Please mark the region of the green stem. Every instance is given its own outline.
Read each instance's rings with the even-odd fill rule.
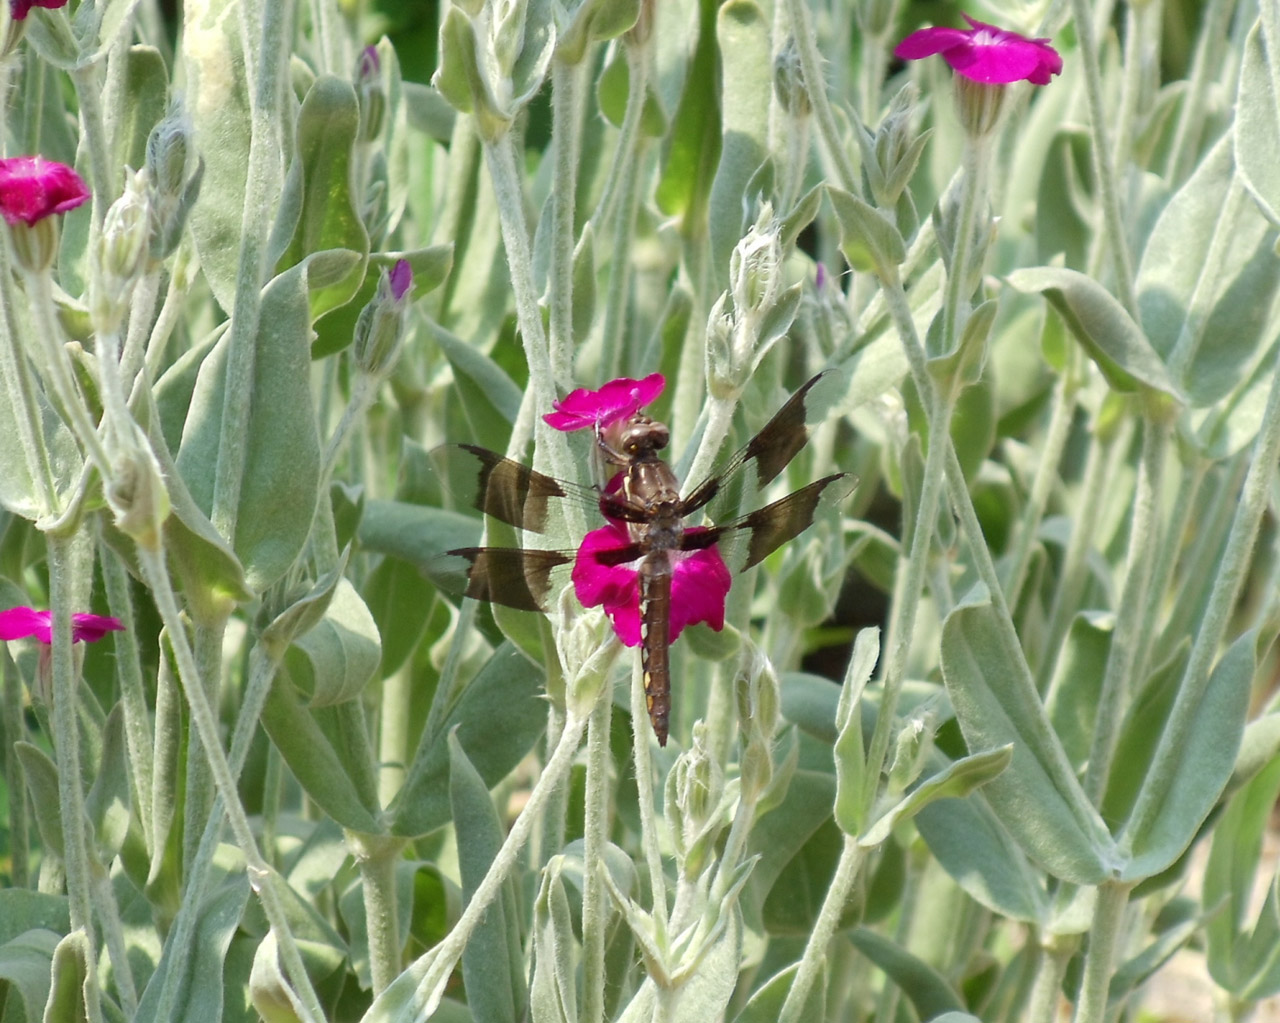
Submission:
[[[90,251],[100,232],[107,209],[122,186],[122,172],[116,174],[121,180],[113,180],[112,165],[108,149],[109,136],[104,122],[102,104],[102,85],[99,81],[97,62],[79,67],[70,73],[76,93],[81,123],[80,142],[89,150],[92,179],[92,223],[90,235]]]
[[[552,62],[553,149],[555,168],[551,193],[552,213],[549,277],[549,328],[550,360],[554,381],[566,390],[572,389],[574,380],[573,366],[575,345],[573,334],[573,266],[575,242],[574,218],[581,145],[582,97],[586,66],[586,60],[570,65],[557,59]]]
[[[1178,119],[1166,161],[1165,180],[1175,187],[1183,181],[1199,158],[1203,135],[1210,120],[1206,113],[1206,105],[1211,89],[1217,87],[1224,63],[1224,53],[1230,44],[1230,21],[1238,5],[1228,0],[1206,0],[1201,9],[1199,30],[1191,68],[1178,110]]]
[[[1090,118],[1091,152],[1103,211],[1105,239],[1112,257],[1117,296],[1126,310],[1135,315],[1137,308],[1133,284],[1133,270],[1111,155],[1113,151],[1107,125],[1098,49],[1089,0],[1072,0],[1072,8],[1082,62]]]
[[[1057,1008],[1061,997],[1062,985],[1076,942],[1067,943],[1070,947],[1059,948],[1056,941],[1048,947],[1042,947],[1039,951],[1030,995],[1022,1019],[1027,1023],[1046,1023],[1057,1018]]]
[[[854,194],[860,194],[860,181],[844,147],[843,142],[829,98],[823,73],[824,59],[819,50],[806,0],[785,0],[805,83],[828,161],[835,172],[839,186]]]
[[[859,805],[862,819],[868,819],[880,785],[880,776],[891,740],[896,704],[903,684],[914,631],[915,619],[923,593],[928,564],[928,557],[939,508],[946,453],[951,449],[949,426],[955,398],[939,396],[926,368],[923,348],[916,333],[906,295],[899,281],[883,281],[882,290],[911,365],[913,381],[929,415],[928,448],[920,498],[905,554],[906,562],[899,566],[899,581],[895,581],[894,602],[888,631],[890,646],[883,677],[884,685],[880,708],[867,759],[867,766]]]
[[[601,362],[606,377],[612,378],[622,371],[622,340],[626,325],[632,266],[627,254],[631,253],[642,191],[637,185],[645,149],[641,128],[647,90],[650,49],[648,45],[628,45],[625,50],[630,81],[627,104],[619,134],[614,160],[600,200],[592,217],[593,223],[602,223],[612,209],[612,260],[603,323]]]
[[[528,366],[530,383],[536,408],[550,410],[557,395],[555,377],[532,274],[532,255],[514,143],[508,132],[493,142],[484,142],[484,151],[498,209],[519,328]],[[546,453],[553,475],[566,479],[574,479],[564,435],[547,427],[539,417],[536,421],[537,449]]]
[[[17,755],[15,743],[27,738],[23,709],[23,691],[16,667],[6,646],[0,649],[0,674],[3,684],[3,716],[2,725],[5,742],[3,755],[5,790],[8,794],[9,873],[12,887],[16,889],[26,889],[30,883],[30,847],[28,829],[28,797],[22,767]]]
[[[1093,920],[1089,931],[1079,998],[1073,1023],[1104,1023],[1107,1018],[1107,999],[1120,932],[1133,885],[1108,881],[1098,888]]]
[[[1077,386],[1065,375],[1056,383],[1050,420],[1042,446],[1036,473],[1027,502],[1017,528],[1013,551],[1009,560],[1004,586],[1009,604],[1016,607],[1024,584],[1032,550],[1045,513],[1049,497],[1058,479],[1059,468],[1068,438],[1076,406]]]
[[[1126,433],[1123,437],[1095,435],[1090,445],[1082,480],[1075,506],[1079,511],[1068,541],[1049,616],[1043,658],[1037,678],[1037,688],[1042,692],[1047,692],[1056,664],[1056,657],[1080,603],[1090,575],[1087,562],[1095,540],[1106,493],[1116,476],[1115,460],[1128,446]]]
[[[53,314],[54,304],[50,277],[47,271],[25,274],[29,292],[30,306],[41,357],[41,369],[59,404],[73,433],[101,475],[110,479],[110,461],[73,376],[69,356],[63,343],[64,333]]]
[[[1110,770],[1127,696],[1139,680],[1143,667],[1136,659],[1143,644],[1139,632],[1142,622],[1141,614],[1121,612],[1118,616],[1111,642],[1094,721],[1094,736],[1085,779],[1085,792],[1095,804],[1099,804]],[[1160,533],[1157,503],[1161,492],[1170,426],[1149,415],[1144,422],[1143,447],[1133,507],[1125,580],[1118,607],[1122,609],[1140,609],[1146,606],[1153,564],[1158,555]]]
[[[778,1017],[778,1023],[798,1023],[812,987],[827,958],[828,947],[853,889],[863,861],[863,852],[855,837],[846,835],[833,879],[824,899],[785,1001]]]
[[[360,872],[366,920],[373,993],[375,997],[387,988],[400,972],[400,946],[396,891],[396,868],[407,840],[396,837],[362,835],[358,836],[348,833],[348,846],[353,849]]]
[[[82,566],[84,538],[78,534],[47,534],[46,541],[50,581],[50,602],[53,612],[52,653],[52,711],[53,735],[58,775],[59,813],[63,831],[64,859],[71,931],[83,930],[88,947],[87,976],[85,987],[88,1017],[95,1023],[103,1020],[97,969],[97,941],[91,909],[92,878],[77,714],[79,705],[78,676],[72,644],[71,616],[86,591]]]
[[[1144,835],[1164,801],[1180,765],[1210,677],[1210,669],[1224,635],[1251,560],[1251,556],[1280,451],[1280,373],[1274,374],[1263,421],[1207,608],[1202,619],[1171,710],[1139,795],[1121,837],[1126,852],[1135,835]]]
[[[246,60],[256,74],[251,114],[251,132],[240,234],[240,246],[227,356],[226,378],[210,520],[221,536],[231,541],[235,535],[248,443],[248,422],[254,390],[252,386],[263,283],[270,268],[265,266],[266,235],[274,218],[275,188],[281,145],[279,133],[284,74],[289,65],[287,54],[288,28],[292,23],[294,0],[263,4],[258,61]],[[249,19],[250,6],[240,8],[240,18]],[[242,36],[251,38],[250,25],[242,24]]]
[[[101,541],[99,562],[105,585],[109,608],[124,627],[124,632],[115,639],[116,675],[119,683],[125,723],[125,732],[138,819],[141,823],[149,852],[153,853],[152,812],[154,747],[151,729],[151,718],[137,645],[133,602],[127,573],[116,555]]]
[[[661,943],[667,931],[668,911],[665,875],[663,871],[654,798],[653,768],[650,744],[653,738],[648,716],[640,658],[635,657],[632,675],[630,707],[632,716],[633,748],[643,851],[648,870],[652,897],[652,910],[656,937]]]
[[[609,798],[612,789],[610,774],[612,767],[609,739],[613,705],[608,693],[602,693],[591,713],[588,726],[584,835],[584,878],[582,920],[583,946],[583,998],[578,1020],[582,1023],[601,1023],[604,1018],[605,962],[605,939],[609,913],[600,871],[605,869],[605,851],[608,839]]]
[[[118,995],[121,1009],[126,1020],[135,1018],[138,1006],[138,996],[127,952],[123,925],[116,900],[109,872],[95,862],[91,867],[93,877],[91,896],[94,908],[102,930],[108,958],[112,968],[111,977]]]
[[[417,960],[402,976],[415,985],[415,996],[408,1008],[397,998],[397,1012],[406,1018],[425,1019],[433,1013],[464,949],[513,870],[537,820],[541,817],[550,794],[563,784],[582,738],[587,721],[571,714],[559,741],[543,772],[484,877],[454,928],[437,946]],[[375,1014],[379,1008],[376,1001],[370,1011]]]
[[[247,816],[236,789],[235,777],[220,745],[217,720],[202,681],[193,650],[187,640],[186,627],[167,573],[163,553],[139,545],[137,549],[140,569],[169,635],[194,728],[204,752],[204,756],[237,844],[244,856],[247,873],[277,940],[286,975],[299,996],[310,1023],[324,1020],[324,1014],[304,966],[300,951],[290,929],[283,896],[279,889],[282,881],[261,856]],[[210,813],[204,820],[211,820],[216,814]]]
[[[967,282],[971,280],[970,265],[979,209],[985,209],[988,197],[987,176],[994,135],[987,135],[980,138],[967,138],[964,148],[964,165],[960,184],[961,196],[953,250],[951,256],[943,307],[943,353],[957,351],[965,321],[971,309],[971,293],[967,291]]]

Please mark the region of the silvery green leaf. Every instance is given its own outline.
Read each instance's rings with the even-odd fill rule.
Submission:
[[[1059,267],[1038,267],[1018,270],[1008,276],[1008,283],[1020,292],[1041,292],[1062,317],[1073,334],[1100,369],[1112,387],[1121,392],[1135,392],[1141,384],[1181,401],[1186,401],[1163,361],[1139,326],[1112,295],[1100,283],[1077,271]]]
[[[712,257],[721,285],[725,282],[724,271],[729,265],[729,257],[752,217],[747,207],[754,197],[747,193],[747,184],[768,155],[768,116],[772,86],[772,61],[769,38],[769,20],[754,0],[728,0],[716,14],[716,34],[721,54],[732,54],[732,58],[721,60],[721,80],[718,86],[722,104],[720,159],[711,188],[708,213]]]
[[[942,673],[968,747],[992,749],[1012,743],[1015,753],[1008,769],[984,788],[984,795],[1001,820],[1035,862],[1059,878],[1081,884],[1097,884],[1107,877],[1118,860],[1112,839],[1097,812],[1086,799],[1047,718],[1025,664],[1010,650],[992,604],[976,595],[949,614],[942,631]]]
[[[1233,134],[1236,160],[1245,183],[1259,208],[1271,223],[1280,226],[1280,100],[1276,90],[1278,60],[1275,52],[1280,41],[1270,37],[1260,17],[1246,37],[1237,96],[1237,120]]]
[[[956,761],[917,786],[912,792],[878,819],[857,841],[860,846],[872,848],[886,841],[894,828],[918,814],[923,808],[940,799],[962,798],[997,777],[1008,767],[1013,755],[1013,746],[1009,744],[1000,748],[969,756]]]

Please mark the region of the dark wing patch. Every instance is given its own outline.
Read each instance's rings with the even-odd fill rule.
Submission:
[[[599,495],[594,489],[559,480],[483,447],[464,444],[440,446],[430,453],[431,464],[447,490],[460,502],[515,527],[540,533],[545,531],[548,523],[548,506],[552,499],[567,498],[578,502],[590,509],[598,507]]]
[[[426,567],[426,574],[439,586],[448,592],[525,611],[546,612],[549,608],[549,598],[553,585],[553,573],[557,568],[572,563],[575,554],[570,551],[546,550],[528,550],[516,548],[473,547],[453,550],[432,559]]]
[[[802,385],[771,419],[748,443],[732,456],[718,472],[695,488],[683,504],[686,516],[702,507],[714,498],[724,484],[747,465],[754,463],[757,490],[774,480],[807,442],[809,433],[807,424],[816,418],[815,408],[825,408],[832,399],[832,389],[842,383],[843,375],[837,370],[829,370],[818,374]]]
[[[834,506],[851,494],[859,480],[854,474],[833,474],[818,480],[783,498],[729,523],[686,536],[680,547],[685,550],[703,549],[717,543],[728,567],[735,573],[757,564],[781,546],[807,529],[821,510]]]

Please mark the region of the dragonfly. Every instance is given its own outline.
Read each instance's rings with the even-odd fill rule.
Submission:
[[[732,576],[755,565],[808,528],[823,509],[834,506],[854,491],[857,476],[835,472],[745,515],[707,526],[690,524],[718,495],[735,493],[740,481],[754,483],[757,493],[773,481],[807,443],[811,423],[828,404],[831,388],[842,380],[838,371],[825,371],[806,382],[753,437],[718,469],[684,495],[678,478],[662,454],[670,439],[667,426],[636,410],[606,430],[596,429],[596,443],[605,463],[618,471],[602,489],[559,480],[483,447],[465,444],[436,448],[432,460],[454,480],[449,489],[482,512],[519,529],[542,534],[553,520],[552,502],[567,499],[594,506],[611,525],[589,534],[577,550],[482,546],[450,549],[438,561],[454,564],[452,589],[470,598],[527,611],[548,612],[562,567],[573,564],[573,579],[580,601],[589,607],[603,602],[623,643],[641,646],[641,663],[648,715],[659,744],[665,747],[669,732],[671,673],[669,648],[685,624],[702,620],[719,630]],[[632,584],[631,602],[618,591]]]

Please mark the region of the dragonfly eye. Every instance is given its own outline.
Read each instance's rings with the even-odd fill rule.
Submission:
[[[624,429],[621,440],[623,451],[630,457],[645,451],[656,451],[665,448],[669,441],[669,431],[666,425],[645,417],[636,417]]]

